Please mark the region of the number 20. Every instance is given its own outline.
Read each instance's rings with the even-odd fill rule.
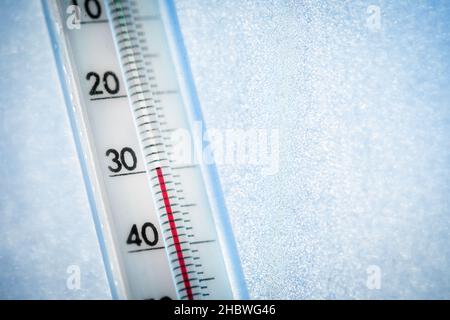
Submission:
[[[110,94],[114,94],[118,93],[120,88],[119,85],[119,81],[117,76],[114,72],[110,71],[108,71],[103,74],[103,86],[106,91]],[[103,91],[97,88],[100,86],[100,78],[101,78],[99,74],[95,72],[89,72],[86,76],[86,80],[90,81],[89,80],[93,77],[94,78],[94,82],[91,89],[90,90],[89,95],[98,95],[103,94]],[[112,79],[112,81],[110,80],[108,79]]]

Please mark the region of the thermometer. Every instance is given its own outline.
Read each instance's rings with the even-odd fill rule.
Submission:
[[[201,149],[194,136],[203,134],[204,130],[194,130],[202,120],[179,31],[174,5],[171,1],[107,0],[74,0],[68,1],[44,0],[43,4],[81,165],[113,298],[126,299],[246,299],[245,285],[214,166],[196,160]]]

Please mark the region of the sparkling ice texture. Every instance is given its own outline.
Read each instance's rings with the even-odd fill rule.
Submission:
[[[278,129],[280,136],[280,171],[272,176],[261,176],[261,168],[242,165],[221,165],[218,169],[251,298],[297,299],[310,298],[450,298],[450,1],[225,1],[177,0],[176,6],[206,124],[209,128]],[[5,0],[0,2],[0,94],[0,235],[0,298],[110,298],[109,292],[55,65],[47,30],[39,1]],[[67,287],[67,267],[77,265],[81,272],[81,288],[75,291]],[[379,290],[370,287],[370,270],[375,266],[380,272]],[[373,25],[373,6],[379,10],[379,24]]]

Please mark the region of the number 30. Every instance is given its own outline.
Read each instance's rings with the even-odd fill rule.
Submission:
[[[117,173],[121,171],[123,166],[124,167],[130,171],[136,169],[137,163],[137,159],[135,153],[131,148],[127,147],[124,147],[120,152],[120,153],[115,149],[109,149],[106,151],[106,155],[108,158],[111,154],[113,155],[112,162],[116,164],[116,167],[108,166],[108,169],[112,172]],[[128,163],[129,160],[127,160],[126,154],[129,154],[131,157],[131,163]]]

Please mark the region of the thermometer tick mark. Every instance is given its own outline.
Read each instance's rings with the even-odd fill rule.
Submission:
[[[82,21],[81,20],[80,24],[94,24],[103,23],[107,23],[109,22],[108,19],[100,19],[96,20]]]
[[[208,243],[215,242],[215,240],[202,240],[200,241],[194,241],[189,243],[192,245],[200,244],[204,243]]]
[[[192,289],[186,266],[185,259],[183,255],[183,251],[181,247],[176,224],[175,223],[171,206],[167,192],[165,182],[164,176],[160,167],[156,167],[156,171],[158,178],[159,184],[162,194],[169,223],[170,223],[170,229],[175,247],[178,261],[180,268],[186,293],[189,300],[193,300],[193,296]]]
[[[115,174],[109,175],[109,177],[113,177],[124,176],[128,175],[141,174],[146,173],[146,171],[135,171],[137,172],[132,172],[119,174]]]
[[[125,98],[128,96],[124,95],[119,95],[115,96],[111,96],[103,97],[93,98],[89,99],[92,101],[101,100],[114,99],[121,98]]]
[[[146,251],[159,250],[164,249],[164,247],[153,247],[149,248],[141,249],[131,250],[127,252],[129,253],[134,253]]]

